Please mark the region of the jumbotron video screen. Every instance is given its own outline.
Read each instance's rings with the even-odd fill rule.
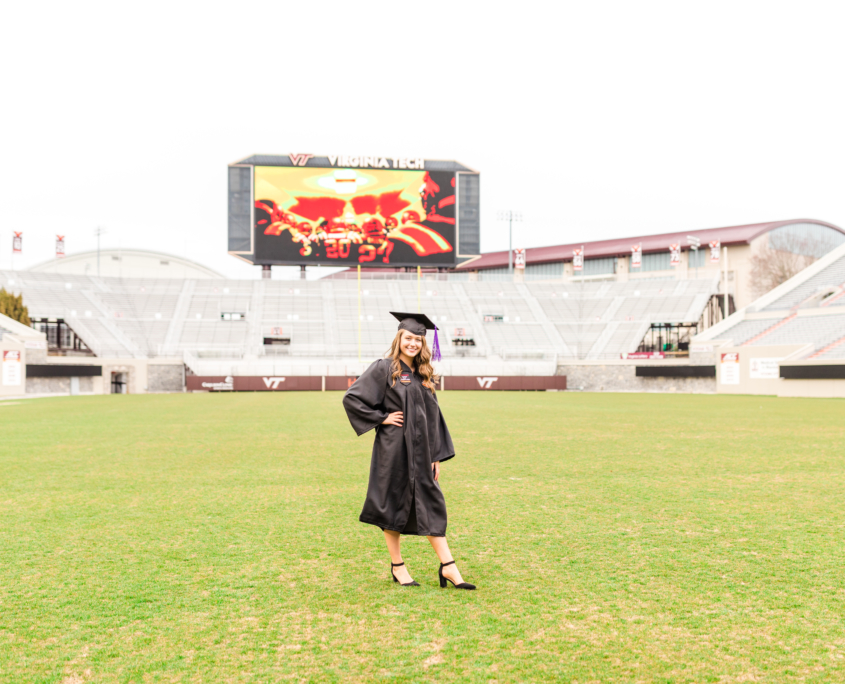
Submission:
[[[416,170],[312,168],[256,166],[254,170],[254,228],[255,252],[276,263],[379,266],[455,266],[455,173]]]

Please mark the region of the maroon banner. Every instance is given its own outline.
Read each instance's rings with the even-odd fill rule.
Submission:
[[[187,390],[195,391],[321,391],[325,379],[325,391],[345,391],[356,380],[356,376],[257,376],[188,376],[187,377]],[[502,390],[525,391],[566,390],[566,376],[448,376],[437,385],[437,389],[444,389],[448,391],[475,390]]]
[[[202,390],[209,391],[232,391],[234,388],[233,382],[234,380],[231,376],[227,377],[219,376],[198,376],[188,375],[186,378],[186,387],[188,391],[198,391]]]
[[[211,376],[186,376],[187,390],[192,391],[202,390],[211,391],[320,391],[322,387],[322,378],[318,376]]]
[[[318,376],[244,376],[234,378],[234,390],[239,391],[320,391],[322,387],[322,377]]]
[[[523,391],[566,390],[566,376],[446,376],[445,383],[445,391],[462,390],[500,390]]]
[[[623,353],[619,355],[621,359],[635,360],[654,359],[664,359],[666,355],[662,352],[633,352],[631,353]]]
[[[357,376],[326,376],[325,381],[325,391],[346,391],[354,382],[357,378]],[[439,382],[434,386],[437,390],[441,389],[441,383]]]
[[[357,378],[357,376],[326,376],[325,381],[325,387],[326,391],[346,391],[354,382]]]

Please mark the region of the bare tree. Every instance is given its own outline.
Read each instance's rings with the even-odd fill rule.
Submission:
[[[817,260],[819,254],[823,254],[828,250],[819,241],[790,234],[777,236],[776,249],[772,245],[771,235],[767,235],[765,240],[750,258],[750,272],[751,288],[755,297],[760,297],[791,278]]]

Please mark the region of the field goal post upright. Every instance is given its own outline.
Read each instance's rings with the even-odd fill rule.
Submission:
[[[729,275],[728,266],[728,250],[727,246],[723,246],[723,259],[724,263],[723,267],[724,279],[724,297],[723,320],[725,319],[730,315],[729,310],[729,296],[728,279]]]
[[[421,313],[421,266],[417,264],[417,313]]]
[[[576,347],[576,358],[587,358],[581,355],[584,353],[583,346],[583,340],[584,322],[583,318],[585,269],[585,256],[584,247],[582,244],[580,253],[581,263],[581,272],[579,294],[579,314],[578,331]],[[574,259],[573,260],[573,274],[575,270]]]
[[[362,331],[361,333],[362,319],[361,285],[361,265],[357,264],[357,292],[358,314],[358,361],[361,362],[362,352],[361,347]]]

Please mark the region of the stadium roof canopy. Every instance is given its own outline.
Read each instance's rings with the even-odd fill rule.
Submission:
[[[131,249],[104,249],[99,251],[99,275],[109,277],[154,278],[187,278],[196,279],[225,278],[222,274],[194,261],[173,255],[149,250]],[[26,269],[35,272],[98,276],[98,251],[92,250],[49,260]]]
[[[827,222],[811,219],[797,219],[699,230],[693,229],[670,233],[628,237],[616,239],[575,243],[526,249],[526,264],[535,264],[566,261],[572,260],[574,250],[583,247],[585,259],[631,255],[632,246],[640,244],[643,253],[667,251],[670,244],[680,244],[682,248],[687,249],[687,236],[699,237],[703,248],[711,241],[720,241],[722,246],[746,245],[762,235],[778,228],[794,224],[813,224],[824,227],[845,235],[845,230]],[[508,250],[483,254],[456,267],[456,270],[477,270],[504,267],[508,266]]]

